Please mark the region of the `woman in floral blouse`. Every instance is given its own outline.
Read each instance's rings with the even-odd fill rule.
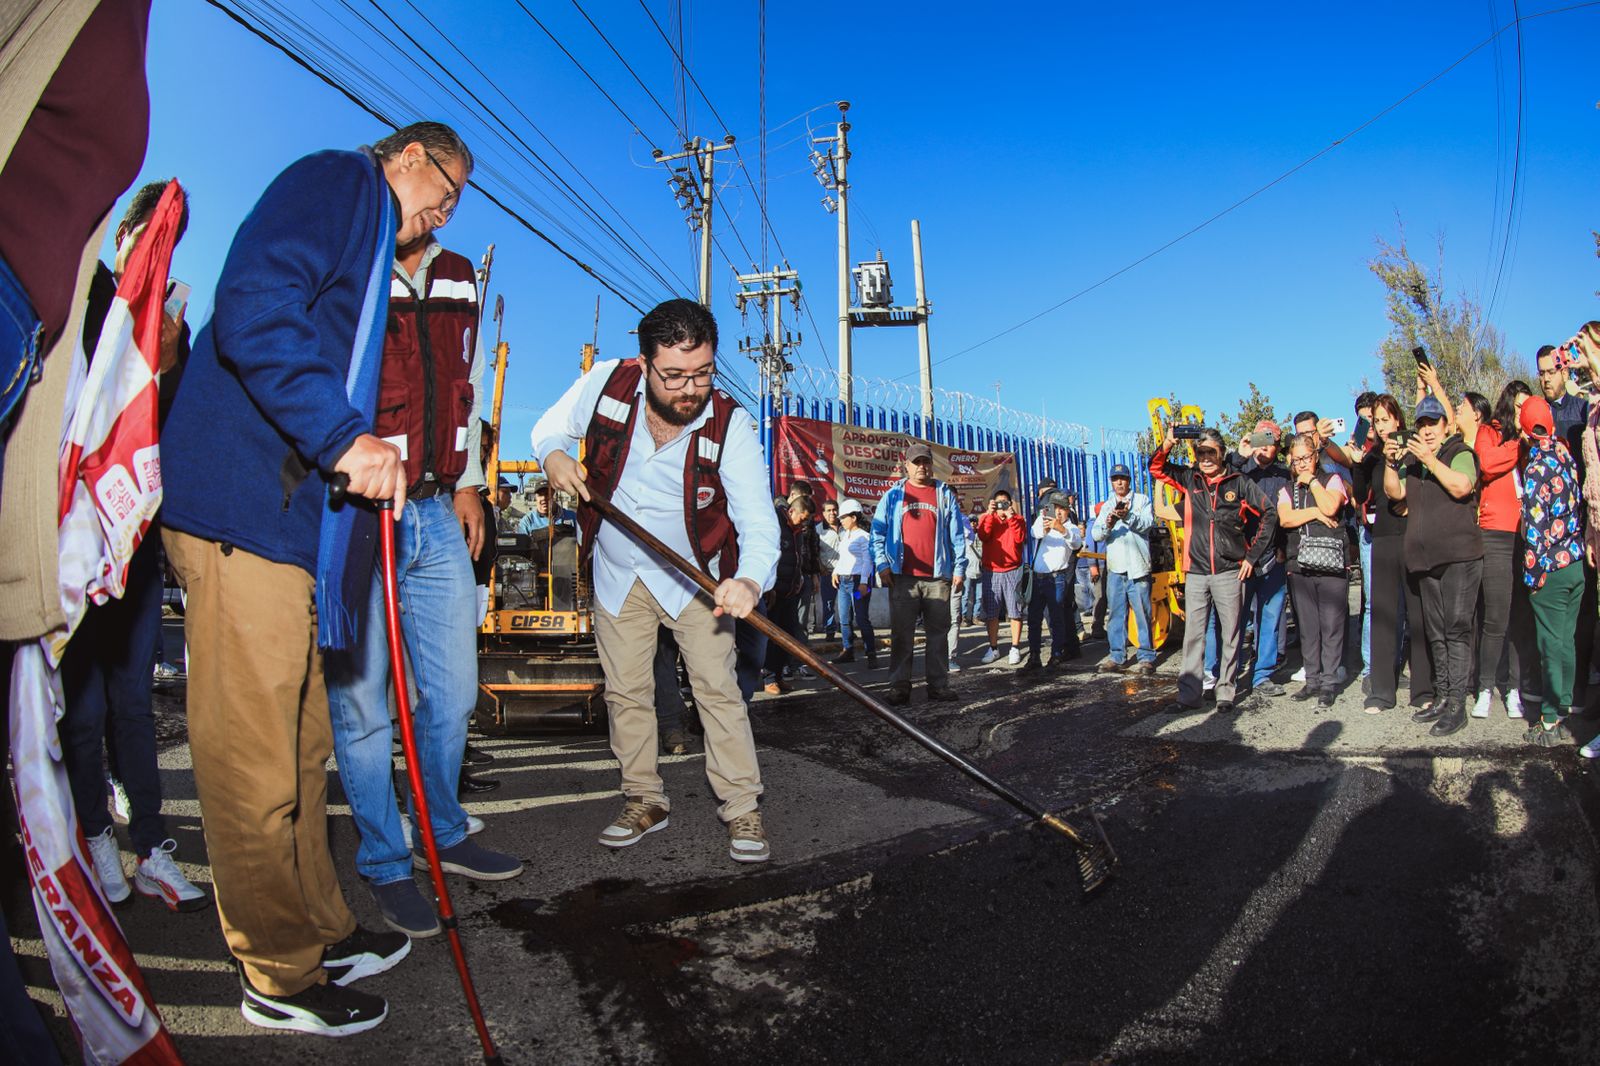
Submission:
[[[1529,591],[1538,648],[1544,674],[1542,719],[1528,729],[1527,741],[1544,747],[1572,742],[1566,723],[1573,694],[1576,654],[1572,636],[1576,629],[1584,583],[1584,515],[1577,465],[1566,444],[1553,433],[1554,419],[1547,402],[1538,396],[1524,401],[1519,417],[1526,448],[1522,471],[1522,574]]]

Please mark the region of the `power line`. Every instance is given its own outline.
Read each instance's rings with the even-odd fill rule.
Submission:
[[[1484,308],[1483,319],[1475,346],[1480,343],[1489,326],[1507,268],[1507,263],[1513,241],[1513,231],[1517,216],[1517,200],[1520,183],[1520,168],[1524,135],[1525,103],[1525,62],[1523,42],[1522,21],[1518,0],[1512,0],[1517,37],[1517,104],[1513,162],[1505,230],[1500,257],[1489,299]]]
[[[650,89],[628,61],[612,43],[577,0],[571,0],[573,5],[615,56],[623,65],[652,102],[668,121],[676,126],[676,122],[671,114]]]
[[[212,6],[348,99],[352,103],[378,121],[391,128],[399,128],[398,123],[361,99],[351,90],[311,64],[283,43],[252,24],[240,14],[230,9],[219,0],[205,0]],[[558,253],[583,271],[623,302],[643,314],[645,310],[622,293],[610,282],[518,213],[511,209],[476,181],[468,181],[470,186]]]
[[[611,104],[642,139],[650,140],[639,125],[599,83],[584,66],[555,36],[521,0],[515,0],[517,5],[545,34]]]
[[[1514,25],[1519,28],[1523,21],[1576,10],[1600,6],[1600,0],[1588,0],[1523,16],[1518,14],[1512,23],[1497,30],[1431,77],[1339,138],[1237,201],[1181,234],[1119,269],[1060,301],[966,348],[935,361],[934,365],[941,365],[985,346],[1014,332],[1094,291],[1194,235],[1266,192],[1368,128],[1447,75]]]

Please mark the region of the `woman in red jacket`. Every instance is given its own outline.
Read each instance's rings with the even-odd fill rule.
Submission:
[[[1517,469],[1520,449],[1518,411],[1531,391],[1526,383],[1515,379],[1504,387],[1494,410],[1486,419],[1479,410],[1477,431],[1472,443],[1481,471],[1479,518],[1484,548],[1481,605],[1473,717],[1487,718],[1495,689],[1500,690],[1509,718],[1523,717],[1519,689],[1522,671],[1537,664],[1531,656],[1531,614],[1520,576],[1520,553],[1517,536],[1521,515],[1521,505]],[[1468,404],[1478,394],[1468,393]]]

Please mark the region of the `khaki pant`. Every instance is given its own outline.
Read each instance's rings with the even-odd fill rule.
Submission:
[[[624,795],[671,809],[657,767],[658,741],[653,665],[659,625],[672,631],[683,656],[705,730],[706,772],[720,802],[719,815],[724,822],[755,809],[763,789],[748,715],[735,676],[734,619],[714,616],[711,605],[697,595],[675,620],[664,611],[642,582],[636,580],[616,617],[596,604],[594,623],[605,678],[612,750],[620,762]]]
[[[192,759],[221,923],[231,952],[241,961],[253,986],[270,995],[291,995],[323,980],[322,949],[353,933],[357,923],[343,900],[329,850],[326,828],[326,764],[332,749],[332,735],[317,632],[313,577],[298,567],[271,562],[242,550],[168,529],[162,532],[168,556],[187,594],[185,629],[189,648],[187,713]]]

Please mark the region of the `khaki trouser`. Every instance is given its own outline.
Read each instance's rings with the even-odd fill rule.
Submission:
[[[653,665],[659,625],[671,630],[682,653],[705,730],[706,772],[720,802],[719,815],[725,822],[755,809],[763,791],[750,722],[735,676],[734,619],[716,617],[707,601],[697,595],[676,619],[671,618],[641,581],[635,581],[618,615],[614,616],[596,604],[594,621],[598,648],[605,677],[612,749],[621,764],[622,790],[627,797],[671,808],[657,767],[658,741]]]
[[[332,735],[317,632],[313,577],[299,567],[271,562],[242,550],[167,529],[162,532],[168,556],[187,594],[184,632],[189,646],[187,713],[192,759],[220,918],[227,943],[259,992],[288,996],[323,980],[322,948],[351,934],[357,925],[341,894],[326,834],[326,764],[332,749]]]

